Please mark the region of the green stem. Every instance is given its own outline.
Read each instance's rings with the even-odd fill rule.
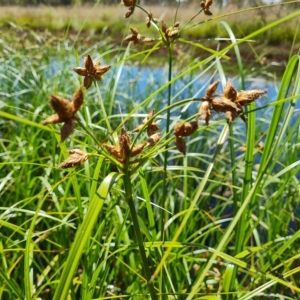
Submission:
[[[157,296],[154,286],[152,282],[150,282],[151,277],[151,273],[149,267],[145,250],[141,233],[140,229],[137,215],[132,195],[132,188],[131,184],[130,175],[128,170],[126,167],[125,175],[124,173],[123,179],[126,198],[130,211],[133,224],[135,232],[136,239],[141,257],[145,273],[145,278],[146,276],[147,283],[151,297],[152,300],[154,300],[158,299]]]
[[[96,145],[99,145],[100,144],[94,136],[89,130],[90,129],[86,129],[88,128],[84,126],[81,121],[77,120],[78,125],[96,142]]]
[[[103,101],[100,90],[99,86],[96,80],[94,80],[94,83],[96,87],[98,99],[99,99],[100,105],[104,118],[106,122],[107,128],[109,132],[112,132],[112,130],[109,122],[108,119],[105,109]]]
[[[170,45],[169,47],[169,64],[168,77],[168,81],[171,81],[172,77],[172,49]],[[168,147],[168,143],[165,147],[166,151],[164,153],[164,174],[166,174],[167,169]],[[170,129],[170,108],[167,111],[166,129],[166,133],[168,134]],[[167,107],[170,107],[171,104],[171,95],[172,91],[171,90],[172,86],[171,82],[168,86],[168,100]],[[165,175],[164,180],[163,199],[165,199],[166,191],[166,184],[165,186],[166,181],[166,177]]]

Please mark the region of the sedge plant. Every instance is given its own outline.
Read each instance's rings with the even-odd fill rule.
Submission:
[[[1,98],[8,100],[1,102],[1,178],[0,188],[2,203],[0,208],[1,240],[0,297],[4,299],[38,299],[251,299],[255,297],[296,299],[299,294],[298,240],[299,236],[299,165],[298,153],[300,121],[295,116],[299,94],[299,54],[290,57],[274,101],[268,98],[268,90],[246,87],[248,69],[242,62],[239,45],[250,41],[260,34],[277,27],[300,15],[298,11],[270,23],[241,39],[236,39],[232,30],[225,22],[221,23],[229,37],[227,46],[211,49],[199,42],[183,39],[180,33],[222,16],[214,17],[214,2],[209,0],[202,1],[196,14],[182,25],[179,21],[182,7],[179,2],[173,24],[168,26],[135,0],[124,0],[125,17],[133,21],[137,9],[145,13],[145,29],[153,26],[156,36],[146,37],[130,24],[124,38],[127,48],[119,47],[117,56],[111,48],[98,50],[83,49],[79,55],[75,42],[72,51],[67,47],[60,52],[63,63],[49,78],[49,68],[36,63],[34,51],[31,62],[23,64],[20,55],[9,56],[1,70]],[[143,63],[162,49],[166,54],[166,75],[156,88],[148,87],[149,93],[136,94],[140,99],[132,108],[132,95],[125,96],[131,82],[129,78],[122,82],[119,76],[134,58],[143,57]],[[201,49],[210,53],[206,59],[186,61],[179,67],[180,61],[175,59],[182,45]],[[232,48],[237,58],[238,80],[228,78],[222,64]],[[181,96],[199,74],[210,74],[210,80],[186,97]],[[175,87],[188,77],[188,81],[177,94]],[[120,114],[115,107],[121,94],[123,100]],[[48,62],[50,56],[45,54],[44,63]]]

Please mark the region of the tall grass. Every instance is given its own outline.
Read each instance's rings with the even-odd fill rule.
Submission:
[[[254,299],[299,299],[299,281],[299,161],[298,157],[299,133],[299,54],[290,58],[278,87],[276,99],[266,96],[246,107],[247,123],[236,117],[230,125],[223,114],[214,113],[207,127],[201,118],[199,128],[184,139],[187,147],[185,156],[175,147],[174,128],[198,119],[198,111],[208,87],[217,78],[221,82],[213,97],[222,95],[224,86],[230,79],[237,90],[249,90],[248,82],[252,75],[267,71],[264,66],[254,70],[244,64],[238,47],[300,16],[298,11],[271,22],[239,39],[233,29],[221,18],[221,33],[229,43],[216,49],[182,38],[180,32],[194,27],[201,30],[202,21],[208,19],[199,6],[200,23],[191,16],[188,23],[173,27],[174,35],[168,37],[165,28],[151,20],[151,27],[157,38],[152,45],[135,48],[133,42],[120,41],[120,47],[112,46],[110,37],[95,44],[83,43],[79,36],[70,38],[68,32],[60,37],[51,36],[51,45],[44,44],[45,37],[28,29],[16,27],[30,42],[14,47],[11,42],[15,38],[6,36],[1,42],[2,52],[0,68],[0,144],[1,150],[0,173],[0,223],[1,227],[0,250],[1,255],[0,284],[0,299]],[[84,79],[70,69],[83,65],[83,60],[88,54],[102,65],[112,65],[100,81],[93,80],[92,86],[84,91],[84,102],[76,114],[75,131],[62,144],[60,134],[61,124],[46,125],[40,123],[54,112],[47,102],[51,94],[70,99]],[[70,163],[70,149],[81,149],[87,156],[76,167],[65,169],[56,168],[64,161]],[[181,52],[183,46],[200,48],[210,54],[205,60],[194,59]],[[164,51],[165,57],[158,72],[144,63],[158,51]],[[227,75],[224,62],[229,60],[228,52],[233,49],[237,60],[236,74]],[[147,7],[137,6],[129,22],[124,20],[122,35],[126,37],[137,10],[147,14]],[[157,122],[159,126],[160,139],[146,132]],[[181,8],[179,4],[174,18],[180,18]],[[144,149],[133,156],[141,144]],[[207,78],[204,83],[199,83],[200,78]],[[147,36],[146,25],[142,35]],[[192,87],[199,84],[198,91]]]

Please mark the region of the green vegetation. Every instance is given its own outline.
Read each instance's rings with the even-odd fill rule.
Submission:
[[[282,16],[246,33],[231,26],[220,17],[213,23],[220,28],[218,37],[226,39],[226,44],[210,48],[208,43],[187,38],[192,30],[201,32],[208,17],[201,8],[196,18],[191,15],[188,22],[179,22],[182,9],[180,5],[166,24],[156,23],[145,7],[136,6],[130,20],[124,19],[116,38],[110,29],[100,31],[97,41],[82,33],[90,17],[86,13],[78,21],[78,30],[72,31],[70,22],[59,32],[40,31],[12,22],[9,31],[3,30],[0,42],[0,224],[1,228],[0,243],[1,264],[0,271],[0,299],[7,299],[296,299],[300,299],[299,276],[299,167],[300,124],[297,100],[300,94],[300,55],[291,55],[299,50],[293,42],[289,49],[290,57],[274,100],[267,95],[262,102],[254,102],[264,91],[251,91],[248,101],[235,91],[248,90],[247,79],[266,74],[269,70],[263,59],[266,55],[252,42],[260,36],[270,36],[285,24],[295,22],[292,36],[295,41],[299,35],[296,19],[300,16],[298,11]],[[139,11],[150,18],[151,29],[137,27],[144,37],[139,35],[133,22]],[[262,65],[247,65],[241,56],[241,45],[247,45],[248,52]],[[231,87],[224,66],[234,54],[236,62]],[[206,53],[205,58],[194,57],[198,50]],[[220,81],[219,86],[210,87],[216,76]],[[199,90],[195,93],[191,85],[199,81]],[[215,11],[207,0],[205,10]],[[242,111],[248,117],[247,124],[242,121]],[[153,60],[161,69],[150,68]],[[147,31],[153,42],[146,44]],[[199,78],[208,78],[204,85]],[[249,12],[239,14],[247,18]],[[157,61],[156,53],[162,54]]]

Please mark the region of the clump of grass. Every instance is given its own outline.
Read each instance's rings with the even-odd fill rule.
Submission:
[[[145,23],[142,29],[129,25],[123,31],[118,49],[105,40],[91,46],[75,36],[71,39],[51,36],[53,44],[45,45],[46,51],[40,49],[47,39],[33,31],[16,26],[17,30],[28,36],[26,46],[13,48],[7,41],[0,43],[4,50],[0,67],[0,93],[1,97],[0,144],[2,151],[0,192],[2,203],[0,209],[2,267],[0,271],[1,296],[6,299],[27,298],[76,299],[114,298],[189,299],[208,297],[215,299],[251,299],[256,296],[283,295],[290,298],[300,291],[298,285],[298,227],[299,165],[297,155],[299,121],[297,117],[299,90],[299,55],[291,56],[275,99],[267,99],[265,106],[257,99],[267,93],[263,90],[248,88],[245,81],[252,70],[245,67],[240,54],[239,45],[250,41],[261,34],[299,16],[299,12],[287,15],[238,39],[229,25],[222,21],[223,35],[231,44],[215,49],[183,37],[185,30],[201,27],[215,11],[211,1],[204,2],[187,22],[177,22],[182,11],[179,4],[171,21],[158,22],[156,13],[134,1],[126,1],[122,13],[134,20],[139,11],[143,13]],[[165,53],[164,70],[161,81],[150,69],[146,88],[139,88],[140,74],[134,69],[136,62],[146,62],[156,52]],[[235,78],[230,82],[223,68],[229,50],[234,50],[237,61]],[[185,45],[208,52],[207,59],[192,59],[183,52]],[[202,76],[207,76],[207,81],[195,91],[189,87]],[[154,35],[149,38],[147,32],[149,24]],[[128,65],[126,78],[120,77]]]

